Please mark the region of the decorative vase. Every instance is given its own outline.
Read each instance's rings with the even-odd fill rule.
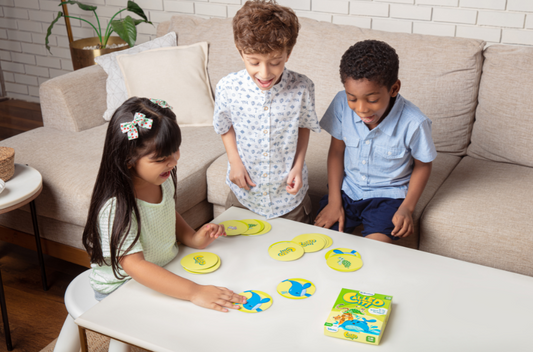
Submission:
[[[96,64],[93,58],[113,52],[123,50],[130,47],[127,45],[117,48],[93,49],[82,49],[85,47],[98,45],[100,42],[98,37],[93,37],[91,38],[87,38],[76,40],[70,43],[70,48],[73,66],[74,70],[90,66]],[[116,44],[125,44],[126,42],[116,35],[109,38],[107,45]]]

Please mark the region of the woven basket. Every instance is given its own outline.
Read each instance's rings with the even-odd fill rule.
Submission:
[[[14,172],[14,159],[15,151],[13,148],[5,147],[0,147],[0,179],[6,182],[13,176]]]

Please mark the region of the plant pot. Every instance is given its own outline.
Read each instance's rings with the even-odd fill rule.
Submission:
[[[90,66],[96,64],[93,58],[113,52],[123,50],[129,48],[129,46],[123,46],[119,48],[105,49],[101,49],[89,50],[83,49],[84,47],[97,45],[100,42],[98,37],[94,37],[90,38],[87,38],[76,40],[70,43],[70,48],[73,66],[74,70]],[[122,44],[126,42],[117,36],[113,36],[109,38],[107,45],[115,44]]]

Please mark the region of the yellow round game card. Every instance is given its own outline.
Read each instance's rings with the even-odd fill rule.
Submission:
[[[248,224],[242,221],[234,220],[230,220],[219,223],[222,225],[224,225],[227,237],[228,236],[233,236],[240,235],[248,230],[249,227]]]
[[[329,247],[333,244],[333,240],[327,235],[322,234],[318,234],[316,235],[321,235],[324,239],[326,242],[325,246],[324,247],[324,248],[328,248]]]
[[[306,253],[316,252],[325,247],[326,241],[321,234],[311,233],[309,234],[304,234],[294,237],[292,241],[300,244],[304,249]]]
[[[290,261],[298,259],[303,256],[305,252],[303,247],[297,243],[290,241],[280,241],[282,242],[277,242],[270,246],[268,251],[270,256],[274,259],[281,261]]]
[[[351,272],[360,269],[363,265],[361,258],[354,255],[344,254],[336,254],[330,256],[327,260],[327,265],[331,268],[338,271],[345,272]]]
[[[219,258],[216,254],[208,252],[196,252],[185,256],[180,262],[182,266],[186,269],[190,271],[195,271],[202,270],[210,268],[214,266],[219,262]]]
[[[311,282],[307,280],[298,278],[294,278],[285,280],[278,284],[277,289],[278,293],[282,296],[291,299],[296,299],[298,300],[307,298],[311,296],[315,293],[316,289],[315,285]]]
[[[331,255],[342,254],[353,255],[358,257],[361,258],[361,257],[360,253],[352,249],[346,248],[336,248],[329,251],[325,254],[325,258],[328,259]]]
[[[248,227],[247,231],[241,234],[243,235],[253,235],[259,232],[264,228],[264,224],[258,220],[252,219],[248,219],[240,221],[247,223]]]
[[[211,273],[219,269],[221,265],[221,263],[220,258],[217,263],[218,264],[216,264],[210,268],[198,270],[195,271],[189,270],[184,267],[184,270],[190,273],[195,274],[204,274]]]
[[[241,306],[240,311],[246,313],[257,313],[263,311],[267,309],[272,305],[273,301],[272,297],[266,293],[261,291],[253,290],[249,290],[238,294],[247,297],[247,303],[244,304],[240,303],[239,304],[235,303],[237,305]]]
[[[269,222],[258,220],[257,221],[261,222],[264,226],[262,230],[259,232],[252,235],[262,235],[268,233],[271,229],[272,227]]]

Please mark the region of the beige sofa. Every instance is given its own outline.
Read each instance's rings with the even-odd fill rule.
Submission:
[[[416,234],[397,242],[403,246],[532,276],[533,272],[533,129],[533,101],[528,95],[533,86],[533,48],[493,45],[484,50],[485,43],[479,40],[384,32],[322,22],[301,18],[302,29],[296,46],[286,67],[309,76],[316,84],[316,108],[319,119],[337,92],[342,89],[338,72],[339,61],[344,51],[356,41],[370,38],[386,41],[396,49],[400,58],[401,94],[416,104],[433,122],[433,136],[438,153],[431,177],[415,211]],[[105,72],[97,65],[46,81],[40,89],[44,126],[0,142],[16,149],[16,163],[28,163],[43,174],[45,188],[36,201],[42,235],[45,239],[45,251],[74,262],[87,263],[82,250],[81,236],[100,158],[107,124],[101,117],[106,107]],[[211,127],[183,127],[182,156],[178,164],[179,194],[177,208],[191,225],[198,226],[222,212],[229,188],[225,184],[227,160],[222,143]],[[178,35],[178,46],[206,41],[210,44],[208,70],[212,87],[225,75],[243,68],[242,62],[234,46],[230,19],[207,19],[191,16],[174,16],[170,21],[158,25],[158,37],[174,30]],[[327,192],[326,162],[330,136],[324,131],[319,134],[312,133],[306,160],[309,170],[310,192],[315,208],[319,199]],[[27,208],[0,216],[0,237],[14,242],[32,232]]]

